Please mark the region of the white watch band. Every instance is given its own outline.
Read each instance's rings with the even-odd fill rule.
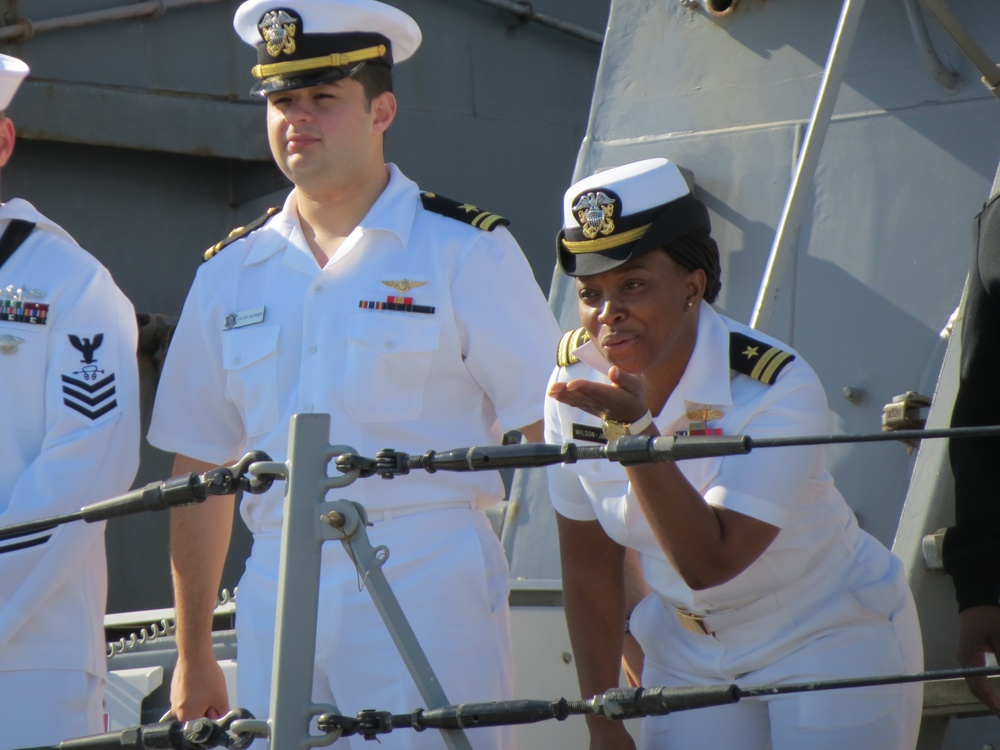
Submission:
[[[629,425],[628,430],[628,435],[635,435],[641,433],[653,423],[653,416],[648,408],[644,415],[634,422]]]

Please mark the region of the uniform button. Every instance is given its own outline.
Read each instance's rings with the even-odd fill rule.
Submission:
[[[322,284],[318,284],[313,287],[315,294],[320,294],[322,293],[324,288]]]
[[[232,361],[233,365],[239,365],[241,362],[241,357],[237,356],[235,356]]]
[[[309,413],[311,413],[314,411],[314,407],[311,403],[305,407],[305,411]]]
[[[592,473],[596,474],[600,472],[600,467],[597,462],[595,462],[591,464],[591,473]]]
[[[309,352],[312,353],[316,353],[318,349],[317,345],[314,344],[309,347]]]
[[[395,348],[395,342],[392,340],[386,340],[384,343],[384,348],[387,350],[391,350]]]

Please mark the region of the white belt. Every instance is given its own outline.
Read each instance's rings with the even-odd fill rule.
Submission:
[[[395,508],[371,510],[366,510],[367,520],[371,522],[387,521],[414,514],[450,509],[476,509],[476,504],[471,501],[457,501],[446,503],[433,503],[417,505],[400,506]]]

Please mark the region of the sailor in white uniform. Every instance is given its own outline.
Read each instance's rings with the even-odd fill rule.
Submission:
[[[920,671],[922,651],[915,609],[899,560],[860,527],[826,471],[822,447],[755,450],[751,455],[699,458],[649,466],[589,461],[551,468],[550,489],[560,532],[566,612],[583,694],[587,697],[617,685],[624,622],[646,653],[641,683],[647,686],[738,685],[745,687]],[[546,406],[546,441],[609,441],[623,435],[749,435],[755,438],[822,434],[828,431],[826,396],[813,370],[788,346],[716,313],[711,305],[720,290],[718,250],[710,236],[708,210],[692,196],[678,167],[664,159],[651,159],[598,173],[572,186],[565,196],[564,228],[559,237],[559,265],[575,279],[583,328],[566,334],[560,346]],[[916,684],[778,696],[645,719],[641,731],[643,748],[704,747],[913,750],[921,712],[921,687]],[[624,550],[636,550],[650,594],[626,614]],[[590,718],[593,747],[632,747],[621,724]]]
[[[388,446],[408,453],[500,442],[503,431],[525,427],[540,440],[544,390],[560,331],[503,217],[422,191],[395,166],[383,163],[382,134],[396,111],[391,91],[372,87],[415,50],[421,36],[414,20],[394,8],[370,0],[271,2],[252,0],[241,5],[234,22],[243,39],[259,47],[259,90],[266,96],[274,157],[296,185],[281,209],[248,226],[211,251],[190,290],[161,378],[150,434],[151,443],[182,455],[177,467],[231,461],[248,449],[262,449],[278,460],[286,459],[289,421],[294,413],[329,413],[332,419],[330,440],[371,457]],[[450,701],[496,701],[512,696],[507,563],[484,510],[503,497],[496,473],[440,473],[357,481],[341,493],[368,510],[371,542],[391,550],[384,570]],[[369,708],[404,713],[424,704],[346,553],[338,543],[324,547],[314,697],[350,715]],[[232,511],[213,499],[203,507],[176,510],[172,539],[179,620],[180,664],[173,691],[173,709],[183,718],[220,714],[230,704],[208,650],[208,628]],[[238,704],[263,717],[268,711],[283,489],[279,483],[264,495],[244,497],[240,510],[255,539],[238,594]],[[396,731],[380,739],[384,748],[441,747],[439,733]],[[511,731],[484,729],[469,733],[476,748],[509,747]],[[331,68],[331,52],[345,56]]]
[[[137,330],[134,309],[104,268],[62,229],[22,199],[12,199],[0,205],[0,375],[4,429],[0,430],[0,525],[4,527],[73,512],[85,505],[128,491],[139,463],[139,404],[136,356]],[[0,538],[0,731],[3,747],[34,747],[104,731],[102,698],[106,674],[106,641],[103,628],[106,593],[104,524],[71,523],[38,532]],[[22,61],[0,55],[0,109],[5,109],[28,70]],[[16,134],[9,118],[0,118],[0,167],[8,163]]]

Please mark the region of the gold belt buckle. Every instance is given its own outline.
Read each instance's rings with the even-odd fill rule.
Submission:
[[[708,628],[704,620],[704,616],[679,608],[675,608],[679,620],[682,626],[690,632],[699,635],[710,635],[713,633]]]

